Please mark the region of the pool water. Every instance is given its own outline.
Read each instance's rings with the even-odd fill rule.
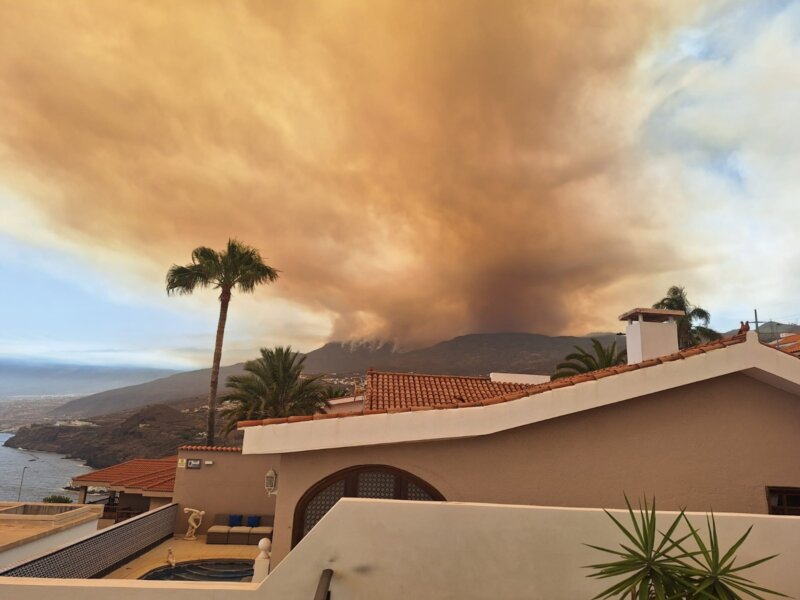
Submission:
[[[175,567],[167,566],[158,568],[149,572],[140,578],[146,580],[204,581],[229,582],[242,582],[251,581],[253,573],[253,561],[231,560],[204,560],[177,564]]]

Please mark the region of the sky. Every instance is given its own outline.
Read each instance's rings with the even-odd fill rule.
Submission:
[[[406,349],[476,332],[525,331],[557,335],[619,330],[615,317],[631,307],[652,305],[673,283],[686,286],[691,300],[712,312],[712,326],[725,332],[753,314],[786,322],[800,321],[797,230],[800,209],[800,0],[614,3],[568,0],[561,2],[399,1],[305,3],[185,0],[136,2],[0,0],[0,357],[167,367],[201,367],[209,365],[219,304],[213,291],[168,298],[163,279],[170,265],[188,263],[193,247],[222,247],[231,236],[257,247],[281,277],[250,295],[234,295],[226,335],[224,364],[252,358],[259,347],[285,343],[306,352],[330,340],[389,340]]]

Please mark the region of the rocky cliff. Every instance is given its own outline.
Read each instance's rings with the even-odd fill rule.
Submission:
[[[179,409],[168,405],[151,405],[137,411],[107,416],[91,420],[91,425],[77,426],[33,425],[19,429],[15,435],[6,442],[6,446],[66,454],[70,458],[84,459],[89,466],[96,468],[106,467],[133,458],[157,458],[174,455],[180,445],[202,442],[206,414],[202,409],[191,407]],[[227,441],[232,444],[238,443],[238,437]]]

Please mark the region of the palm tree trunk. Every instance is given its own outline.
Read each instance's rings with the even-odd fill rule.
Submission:
[[[211,374],[208,403],[207,434],[207,444],[213,447],[215,439],[215,432],[216,400],[218,384],[224,332],[227,316],[228,308],[231,297],[231,291],[223,289],[220,298],[220,309]]]

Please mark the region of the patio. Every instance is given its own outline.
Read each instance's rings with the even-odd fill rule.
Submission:
[[[172,548],[175,559],[178,563],[197,560],[221,559],[254,560],[259,552],[258,547],[251,545],[237,545],[207,544],[204,535],[193,541],[184,540],[180,535],[167,540],[124,565],[104,576],[103,579],[138,579],[152,570],[169,564],[167,560],[168,549]]]

